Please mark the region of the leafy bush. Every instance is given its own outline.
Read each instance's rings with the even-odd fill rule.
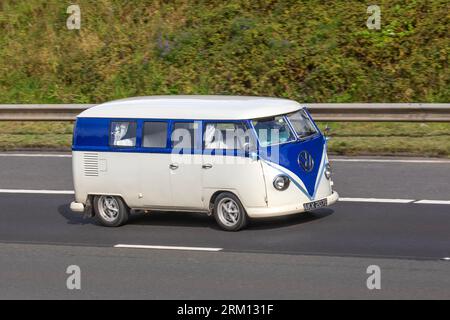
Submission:
[[[1,0],[0,8],[0,103],[95,103],[130,96],[162,94],[232,94],[288,97],[303,102],[448,102],[450,97],[450,73],[448,69],[450,41],[449,32],[449,4],[447,0],[378,0],[382,13],[381,30],[368,30],[366,26],[368,2],[352,0],[346,1],[285,1],[230,0],[225,2],[182,0],[170,1],[80,0],[82,20],[81,31],[71,31],[66,29],[66,10],[70,2],[51,0]]]

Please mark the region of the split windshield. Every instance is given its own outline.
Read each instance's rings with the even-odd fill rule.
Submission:
[[[258,119],[253,120],[252,122],[258,137],[261,146],[264,147],[295,141],[298,139],[304,139],[319,133],[304,109],[289,114]],[[295,133],[291,130],[294,129]]]
[[[303,109],[296,112],[288,114],[287,117],[292,126],[296,132],[298,137],[298,138],[303,139],[309,137],[318,133],[317,129],[308,115],[305,110],[304,111]]]

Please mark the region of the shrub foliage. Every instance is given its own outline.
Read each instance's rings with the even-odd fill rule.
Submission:
[[[123,97],[160,94],[222,94],[255,95],[287,97],[304,102],[448,102],[450,95],[449,51],[450,43],[450,6],[448,0],[375,0],[381,8],[381,30],[369,30],[366,26],[368,1],[294,0],[273,1],[267,0],[242,0],[220,1],[180,0],[170,1],[80,0],[81,16],[81,30],[68,30],[66,26],[68,1],[52,0],[0,0],[0,103],[96,103]]]

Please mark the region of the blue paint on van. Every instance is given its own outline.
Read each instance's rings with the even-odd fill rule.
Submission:
[[[297,175],[303,182],[310,198],[314,196],[316,187],[316,183],[319,175],[320,166],[323,156],[325,139],[320,133],[304,141],[301,140],[294,142],[285,143],[278,146],[279,154],[276,153],[272,148],[260,149],[260,155],[264,160],[276,163]],[[301,151],[306,151],[311,155],[314,162],[314,166],[312,170],[308,172],[304,170],[298,161],[299,155]]]

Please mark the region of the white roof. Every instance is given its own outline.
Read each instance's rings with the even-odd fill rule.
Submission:
[[[285,99],[262,97],[232,96],[196,96],[158,96],[131,98],[113,101],[92,107],[81,113],[78,117],[113,118],[133,118],[166,119],[188,119],[221,120],[236,120],[260,118],[293,112],[303,108],[300,104],[294,101]]]

